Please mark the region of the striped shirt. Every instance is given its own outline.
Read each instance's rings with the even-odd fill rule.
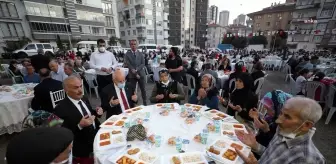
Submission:
[[[325,159],[323,156],[315,146],[312,140],[312,137],[315,132],[315,128],[312,128],[307,134],[300,136],[293,139],[289,139],[284,137],[279,134],[278,129],[272,140],[269,144],[267,148],[259,144],[257,150],[252,150],[255,152],[262,155],[258,162],[260,164],[326,164]]]

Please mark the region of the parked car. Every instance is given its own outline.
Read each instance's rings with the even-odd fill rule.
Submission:
[[[13,55],[19,58],[24,58],[35,55],[37,54],[37,50],[39,49],[43,49],[44,53],[44,54],[49,55],[53,55],[53,49],[51,45],[52,44],[46,43],[30,43],[24,46],[23,47],[23,48],[13,51]]]
[[[137,49],[141,52],[145,51],[146,53],[153,52],[159,52],[158,47],[156,44],[139,44]]]

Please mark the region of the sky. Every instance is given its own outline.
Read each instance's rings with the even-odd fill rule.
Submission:
[[[240,14],[246,14],[258,11],[263,9],[263,8],[271,6],[272,1],[273,2],[279,3],[283,3],[287,0],[276,0],[278,1],[272,0],[209,0],[209,6],[214,5],[216,5],[218,8],[218,20],[219,18],[219,14],[222,10],[226,10],[230,11],[229,20],[229,24],[232,24],[234,19]]]

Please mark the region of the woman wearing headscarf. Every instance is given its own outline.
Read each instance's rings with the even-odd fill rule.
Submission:
[[[73,135],[71,131],[65,128],[53,127],[54,128],[47,127],[49,128],[35,128],[23,131],[18,135],[13,138],[10,142],[7,147],[6,156],[7,164],[59,164],[72,163],[72,149]]]
[[[280,90],[273,90],[273,91],[266,93],[264,97],[260,101],[262,105],[262,111],[266,111],[266,114],[263,120],[258,113],[255,108],[249,112],[249,116],[253,118],[255,127],[259,129],[259,133],[256,137],[257,142],[261,144],[266,147],[267,147],[269,143],[273,137],[276,131],[277,125],[275,121],[278,117],[284,105],[287,100],[293,97],[292,95],[287,93]]]
[[[211,109],[218,109],[218,101],[219,103],[218,95],[218,91],[216,87],[215,88],[216,83],[216,79],[210,74],[206,74],[202,76],[201,81],[200,88],[196,89],[194,93],[192,95],[189,100],[189,103],[194,104],[204,105],[210,108]]]
[[[253,85],[251,76],[247,73],[240,73],[236,78],[235,84],[236,88],[235,89],[232,93],[230,97],[230,101],[228,104],[228,114],[232,116],[234,116],[236,111],[238,114],[244,121],[253,121],[253,120],[249,115],[249,111],[252,109],[257,107],[258,102],[258,98],[257,96],[252,90]]]
[[[159,73],[160,81],[155,84],[154,86],[150,100],[153,103],[180,103],[180,100],[183,100],[185,97],[183,89],[180,83],[179,83],[175,81],[170,81],[169,78],[169,73],[167,69],[163,69],[159,71]]]

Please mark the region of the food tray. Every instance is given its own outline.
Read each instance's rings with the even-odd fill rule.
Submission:
[[[105,130],[97,134],[98,140],[99,141],[95,143],[97,144],[96,147],[100,150],[105,150],[107,149],[120,147],[126,145],[127,143],[125,135],[122,130],[108,130],[110,131]],[[114,132],[120,132],[116,134]]]
[[[122,155],[117,158],[116,159],[114,162],[116,164],[146,164],[145,162],[135,158],[129,155]],[[123,161],[123,158],[125,158],[125,161]]]
[[[222,112],[215,109],[213,109],[208,111],[203,112],[203,115],[208,118],[212,120],[221,120],[225,121],[226,119],[230,119],[233,117],[227,114]]]
[[[248,155],[251,150],[249,147],[240,142],[233,141],[225,137],[214,141],[211,145],[207,146],[206,151],[212,156],[208,156],[211,158],[222,163],[229,164],[233,164],[237,163],[238,160],[241,160],[235,150],[235,147],[240,149],[243,153],[244,155],[248,156]],[[212,147],[215,151],[210,151],[210,147]]]
[[[145,106],[141,105],[139,106],[125,110],[125,114],[128,115],[134,115],[132,114],[136,113],[140,111],[143,111],[144,107]]]
[[[173,161],[173,157],[177,157],[180,160],[181,164],[206,164],[208,163],[206,159],[203,154],[204,153],[198,152],[187,152],[189,153],[185,153],[177,154],[173,155],[165,156],[164,161],[166,164],[176,164]],[[193,162],[192,160],[193,156],[195,160]]]
[[[208,106],[203,106],[199,105],[186,103],[186,104],[183,105],[187,108],[191,108],[193,111],[200,112],[210,108],[206,107]]]
[[[116,115],[112,116],[105,121],[105,122],[100,125],[100,127],[107,128],[120,128],[118,129],[122,128],[124,124],[120,124],[123,122],[125,123],[128,119],[129,117],[127,116],[119,115]]]
[[[147,151],[142,148],[134,147],[135,148],[131,148],[127,150],[125,154],[133,159],[139,162],[145,163],[148,164],[152,164],[159,159],[159,156],[156,154],[149,151]],[[128,154],[130,153],[134,150],[137,149],[138,149],[137,153]]]
[[[162,109],[175,110],[180,109],[180,105],[176,103],[157,103],[159,104],[155,104],[155,107],[158,109]]]
[[[221,126],[221,131],[222,135],[230,137],[235,136],[236,136],[235,131],[236,130],[241,130],[245,132],[246,133],[248,133],[244,124],[236,123],[231,123],[223,122]]]

